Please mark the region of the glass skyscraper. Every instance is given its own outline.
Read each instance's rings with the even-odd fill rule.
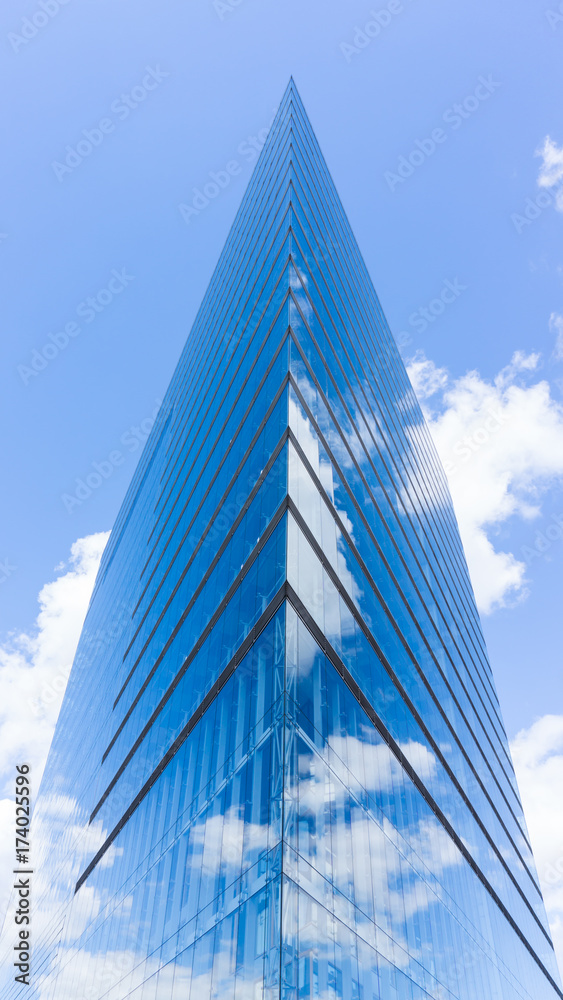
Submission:
[[[15,983],[8,931],[2,997],[59,1000],[547,1000],[563,996],[503,723],[445,475],[299,96],[292,82],[286,92],[106,548],[60,715],[32,825],[34,879],[31,987]]]

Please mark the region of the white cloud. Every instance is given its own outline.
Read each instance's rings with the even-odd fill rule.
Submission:
[[[542,494],[563,476],[563,407],[551,397],[549,384],[545,380],[533,381],[540,361],[539,355],[516,352],[507,366],[490,382],[473,370],[454,380],[419,352],[408,369],[424,399],[432,395],[432,411],[425,405],[425,414],[447,474],[478,605],[484,614],[526,596],[525,565],[511,552],[497,549],[494,544],[495,534],[512,517],[529,520],[540,515]]]
[[[433,362],[425,357],[423,351],[419,350],[411,360],[408,370],[411,383],[417,396],[422,400],[429,398],[439,390],[445,388],[448,380],[448,374],[446,369],[437,367]]]
[[[559,148],[549,135],[545,139],[542,147],[535,154],[542,157],[542,162],[537,182],[540,187],[550,188],[563,183],[563,145]],[[563,188],[556,193],[556,206],[559,211],[563,211]]]
[[[192,865],[200,867],[203,873],[214,876],[222,869],[228,885],[240,869],[244,850],[259,853],[268,848],[269,829],[268,825],[248,822],[242,814],[239,806],[232,806],[223,814],[206,813],[194,827],[190,839],[190,846],[193,845]]]
[[[563,969],[563,798],[560,793],[563,786],[563,716],[547,715],[537,720],[530,728],[521,731],[511,743],[512,754],[535,858],[560,969]]]
[[[99,533],[77,540],[72,546],[68,565],[57,567],[58,577],[43,587],[38,597],[39,612],[32,632],[12,635],[0,646],[0,842],[0,864],[2,872],[8,872],[13,866],[14,778],[15,764],[25,762],[31,764],[32,794],[36,794],[50,744],[64,691],[92,591],[99,562],[108,537],[108,533]],[[8,886],[0,884],[0,914],[5,909]]]
[[[554,356],[555,360],[559,361],[563,360],[563,315],[553,312],[550,316],[549,325],[552,332],[556,334],[556,340],[554,350]]]
[[[347,766],[350,770],[343,779],[343,787],[360,795],[364,788],[377,793],[392,792],[403,777],[403,769],[397,758],[392,754],[385,743],[371,744],[351,736],[333,736],[330,740],[330,747]],[[420,779],[427,782],[436,776],[437,768],[436,758],[423,744],[410,740],[399,744],[400,748],[417,773]],[[332,759],[332,766],[336,768],[336,764]]]

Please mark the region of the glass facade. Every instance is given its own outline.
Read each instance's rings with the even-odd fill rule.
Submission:
[[[391,334],[295,87],[289,85],[106,548],[59,719],[33,820],[34,878],[31,987],[14,983],[10,944],[4,956],[2,997],[59,1000],[545,1000],[563,996],[503,723],[446,480]]]

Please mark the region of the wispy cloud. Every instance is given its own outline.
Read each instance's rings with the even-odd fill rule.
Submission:
[[[541,157],[542,161],[537,181],[540,187],[550,188],[563,183],[563,145],[558,147],[548,134],[545,139],[542,147],[536,151],[536,155]],[[557,192],[556,201],[556,206],[558,210],[563,212],[563,188]]]

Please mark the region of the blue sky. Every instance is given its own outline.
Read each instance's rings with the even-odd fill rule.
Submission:
[[[2,259],[2,462],[4,486],[0,496],[0,637],[33,626],[38,592],[78,538],[111,528],[156,407],[161,399],[251,173],[253,137],[266,127],[293,73],[395,335],[405,334],[405,360],[421,350],[436,369],[448,369],[450,388],[470,369],[490,384],[515,353],[539,355],[532,369],[522,367],[510,384],[549,383],[552,416],[562,399],[563,363],[555,358],[556,319],[563,311],[563,214],[550,204],[524,226],[513,219],[537,193],[542,158],[534,155],[549,134],[557,147],[563,143],[561,106],[563,19],[555,2],[446,3],[441,0],[394,0],[386,5],[355,2],[306,5],[245,0],[235,3],[80,0],[11,2],[0,15],[1,88],[11,99],[4,108],[0,255]],[[560,435],[554,434],[552,471],[527,469],[528,480],[538,472],[534,518],[517,507],[486,530],[495,548],[521,561],[527,547],[526,582],[508,592],[484,624],[510,736],[548,712],[561,711],[561,583],[563,540],[558,536],[541,555],[535,541],[562,511]],[[237,165],[226,188],[187,222],[179,209],[232,161]],[[67,501],[97,461],[109,475],[81,504]],[[424,313],[447,283],[459,289],[454,301],[424,326]],[[429,400],[435,416],[447,408],[442,388]]]
[[[451,482],[508,730],[514,752],[556,944],[563,955],[562,810],[553,791],[563,779],[562,645],[563,489],[563,197],[555,193],[563,178],[563,7],[558,0],[486,0],[298,3],[293,0],[160,0],[11,0],[0,12],[2,135],[0,406],[2,411],[0,518],[0,662],[3,690],[0,714],[0,773],[33,736],[38,767],[46,751],[105,532],[111,527],[251,173],[255,152],[293,73],[390,323],[423,401],[443,460],[452,469]],[[216,174],[226,186],[206,205],[199,194]],[[101,486],[77,495],[77,483],[98,470]],[[6,784],[1,805],[10,823],[12,805]],[[179,209],[195,202],[199,215]]]

